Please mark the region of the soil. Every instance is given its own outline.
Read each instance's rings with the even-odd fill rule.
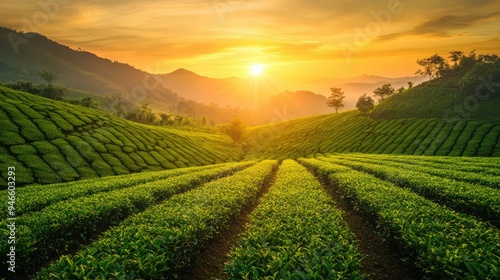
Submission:
[[[203,248],[198,257],[193,260],[191,266],[189,267],[179,275],[179,279],[191,280],[214,279],[227,279],[227,276],[224,270],[225,266],[225,263],[229,261],[228,254],[233,247],[236,246],[241,234],[246,228],[249,221],[249,216],[260,203],[260,198],[267,193],[274,182],[277,170],[274,170],[270,177],[265,183],[254,201],[245,206],[241,212],[232,219],[228,228],[210,242]]]
[[[376,280],[381,279],[409,280],[420,279],[418,271],[414,267],[410,267],[402,263],[396,252],[390,248],[392,248],[390,244],[382,239],[376,232],[374,222],[367,220],[353,209],[352,205],[347,200],[336,193],[333,186],[327,184],[323,184],[327,192],[335,203],[337,208],[343,211],[343,217],[350,229],[355,235],[356,243],[361,252],[364,256],[362,263],[362,272],[370,279]],[[230,260],[227,255],[232,248],[236,246],[241,234],[246,228],[249,218],[250,213],[259,205],[260,198],[265,194],[273,183],[277,172],[275,170],[271,177],[264,185],[255,201],[244,208],[240,214],[235,217],[228,228],[203,248],[197,258],[193,260],[191,266],[179,274],[179,279],[191,280],[210,279],[228,279],[224,271],[224,264]]]
[[[335,187],[324,183],[325,189],[334,201],[338,209],[343,210],[343,217],[348,226],[355,236],[357,245],[364,257],[362,264],[362,272],[369,277],[366,278],[375,280],[382,279],[407,280],[420,279],[418,271],[414,267],[410,267],[402,263],[396,252],[392,249],[391,244],[380,237],[375,230],[376,225],[373,220],[367,220],[361,215],[354,210],[350,202],[335,191]]]

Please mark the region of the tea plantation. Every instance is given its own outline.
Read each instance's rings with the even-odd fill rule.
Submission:
[[[97,180],[85,180],[76,185],[71,183],[19,188],[16,192],[20,199],[30,197],[28,205],[39,205],[32,209],[19,199],[16,234],[16,275],[41,279],[179,279],[197,262],[210,243],[236,233],[230,230],[243,217],[250,204],[258,205],[249,214],[249,221],[238,234],[237,241],[222,249],[225,256],[220,263],[221,269],[212,277],[228,277],[232,279],[369,279],[372,272],[363,268],[366,251],[360,244],[345,211],[354,212],[372,222],[368,229],[381,236],[411,269],[414,278],[449,279],[496,279],[500,274],[500,236],[498,171],[500,166],[500,159],[402,156],[351,154],[334,156],[328,155],[295,160],[233,163],[122,176],[115,181],[104,179],[102,186],[91,191],[90,184],[100,185]],[[337,194],[354,207],[350,210],[340,210]],[[7,240],[9,234],[4,220],[1,227],[3,240]],[[485,177],[478,181],[478,168],[484,171]],[[10,246],[4,241],[2,251],[8,252]],[[3,253],[2,262],[6,264],[8,256]],[[2,270],[0,275],[7,277],[9,272]],[[68,196],[68,189],[78,194]],[[29,196],[38,190],[39,197]],[[398,169],[392,166],[403,163]]]
[[[245,156],[248,159],[260,159],[269,158],[278,159],[295,158],[303,156],[313,156],[317,153],[350,153],[391,154],[423,155],[430,156],[467,156],[496,157],[500,156],[500,123],[484,121],[464,120],[424,119],[393,119],[389,120],[381,119],[375,120],[364,117],[355,110],[342,113],[299,118],[257,127],[251,128],[247,142],[248,150]]]
[[[0,227],[2,269],[0,278],[14,279],[382,279],[390,276],[411,279],[500,279],[500,124],[486,121],[427,119],[369,119],[354,111],[336,114],[307,117],[251,128],[244,143],[238,148],[227,136],[133,123],[103,112],[63,103],[0,87],[0,166],[2,170],[0,199],[6,205]]]
[[[0,168],[5,171],[8,166],[16,166],[18,186],[35,183],[41,184],[73,181],[83,179],[126,174],[144,171],[156,171],[182,167],[206,165],[241,160],[243,153],[224,136],[200,132],[191,132],[167,128],[148,126],[128,121],[100,111],[60,102],[9,89],[0,86],[0,126],[2,130],[0,134]],[[1,184],[5,186],[5,175],[2,171]]]

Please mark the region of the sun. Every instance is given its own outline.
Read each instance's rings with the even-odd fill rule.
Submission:
[[[259,76],[263,71],[264,70],[264,66],[261,64],[255,64],[250,67],[250,73],[255,76]]]

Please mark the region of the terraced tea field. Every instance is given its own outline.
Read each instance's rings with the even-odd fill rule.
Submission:
[[[500,124],[483,121],[476,121],[456,120],[450,121],[439,119],[410,119],[372,120],[360,115],[357,111],[349,111],[344,113],[306,117],[251,128],[248,139],[248,149],[245,159],[262,159],[271,158],[276,159],[297,158],[303,156],[313,156],[317,153],[353,153],[422,155],[431,156],[479,156],[483,157],[500,156]]]
[[[0,86],[0,126],[2,130],[0,134],[0,168],[5,171],[8,166],[15,166],[18,174],[17,181],[18,186],[35,183],[45,184],[49,183],[64,182],[100,177],[126,174],[144,171],[156,171],[184,167],[206,165],[240,160],[244,153],[238,148],[233,146],[227,137],[201,132],[194,132],[150,126],[134,123],[100,111],[60,102],[9,89]],[[0,184],[5,187],[5,174],[1,173]]]
[[[145,171],[156,171],[184,167],[207,165],[242,160],[285,159],[329,153],[349,153],[356,152],[378,154],[394,154],[452,156],[500,156],[500,124],[464,120],[450,121],[435,119],[412,119],[370,120],[354,111],[338,114],[307,117],[251,128],[243,148],[235,146],[227,136],[216,134],[150,126],[134,123],[100,111],[60,102],[0,87],[0,126],[2,130],[0,137],[0,168],[4,169],[10,166],[17,166],[18,187],[35,183],[45,184],[127,174]],[[1,173],[0,184],[6,185],[5,174]]]
[[[401,275],[409,278],[458,279],[497,279],[500,275],[500,216],[499,159],[350,154],[346,155],[329,155],[293,160],[232,163],[111,177],[97,180],[18,188],[18,242],[16,249],[17,271],[18,276],[34,275],[39,279],[113,279],[208,279],[214,277],[238,279],[355,279]],[[376,250],[366,245],[366,235],[380,236],[377,243],[387,250]],[[356,226],[351,216],[358,216],[367,222]],[[5,241],[8,234],[5,223],[0,228]],[[2,243],[2,250],[8,250],[7,244]]]

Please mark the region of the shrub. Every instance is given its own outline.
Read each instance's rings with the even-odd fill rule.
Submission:
[[[35,147],[30,145],[18,145],[10,147],[10,151],[15,154],[17,155],[24,154],[33,154],[33,155],[37,153],[37,151]]]
[[[0,133],[0,142],[2,145],[3,146],[18,145],[26,143],[25,142],[25,141],[18,133],[7,131],[3,131],[5,132]]]
[[[39,128],[48,140],[50,140],[64,137],[64,134],[51,122],[47,120],[43,119],[34,119],[33,122],[37,124]]]

